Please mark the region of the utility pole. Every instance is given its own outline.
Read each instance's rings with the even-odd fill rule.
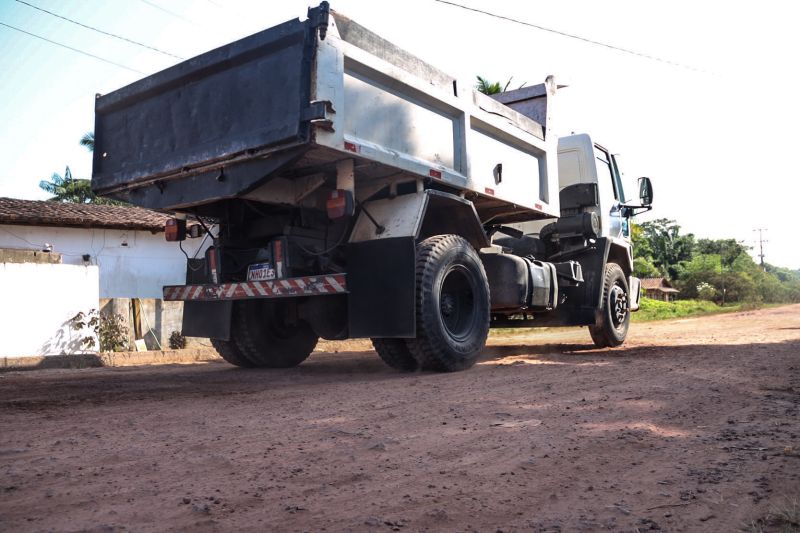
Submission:
[[[765,256],[763,247],[765,243],[770,242],[763,238],[763,232],[767,231],[767,228],[757,228],[752,231],[758,231],[759,252],[758,256],[760,259],[760,264],[763,270],[765,270],[765,263],[764,258]]]

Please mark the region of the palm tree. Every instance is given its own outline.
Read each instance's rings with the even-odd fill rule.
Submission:
[[[53,174],[49,182],[42,180],[39,184],[40,188],[53,195],[48,201],[54,201],[78,203],[91,203],[97,198],[91,190],[91,184],[90,180],[73,178],[69,167],[67,166],[63,177],[57,173]]]
[[[487,79],[477,75],[477,82],[475,88],[480,92],[487,95],[497,94],[503,92],[499,82],[490,83]]]
[[[95,141],[94,132],[86,132],[80,140],[80,145],[86,147],[90,152],[94,152],[94,145]]]
[[[509,78],[505,85],[501,86],[500,82],[491,83],[487,79],[477,75],[477,82],[475,86],[476,90],[484,94],[491,95],[506,92],[513,78],[514,77]],[[524,82],[520,87],[524,86]]]
[[[69,167],[67,166],[63,177],[55,172],[51,177],[49,181],[41,180],[38,186],[53,196],[47,200],[54,201],[80,203],[86,203],[108,205],[129,205],[124,202],[96,196],[91,188],[91,180],[87,179],[77,179],[73,178]],[[94,151],[94,132],[87,132],[80,140],[80,144],[92,152]]]

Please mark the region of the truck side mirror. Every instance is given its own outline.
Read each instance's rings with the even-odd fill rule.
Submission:
[[[651,180],[647,177],[640,177],[638,180],[639,191],[639,195],[641,202],[642,206],[648,206],[648,207],[652,204],[653,196],[653,190]]]

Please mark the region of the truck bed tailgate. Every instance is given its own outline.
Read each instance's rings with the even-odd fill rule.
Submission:
[[[96,139],[92,188],[97,192],[107,192],[132,186],[139,182],[168,176],[269,147],[298,144],[308,137],[301,119],[302,111],[308,105],[315,40],[309,38],[308,23],[293,20],[206,53],[96,99]]]

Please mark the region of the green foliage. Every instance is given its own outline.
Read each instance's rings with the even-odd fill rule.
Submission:
[[[513,77],[508,80],[505,84],[501,86],[500,82],[490,82],[485,78],[477,75],[477,82],[475,86],[475,89],[484,94],[490,95],[502,93],[507,91],[513,79]],[[524,82],[520,87],[526,86]]]
[[[736,259],[743,255],[746,255],[748,248],[738,242],[734,239],[720,239],[716,240],[708,239],[700,239],[695,243],[694,255],[718,255],[723,265],[727,267],[731,267]]]
[[[694,239],[693,234],[681,235],[679,225],[668,219],[660,219],[632,226],[632,240],[634,248],[634,274],[638,277],[666,277],[672,280],[674,286],[680,290],[679,299],[701,299],[723,305],[736,302],[756,306],[766,303],[800,302],[800,274],[796,271],[767,265],[763,268],[755,262],[748,252],[749,248],[734,239]]]
[[[705,282],[700,282],[696,288],[698,296],[701,300],[710,301],[715,300],[717,295],[717,291],[715,287],[709,283]]]
[[[77,203],[89,203],[94,195],[91,190],[90,180],[77,179],[73,178],[70,168],[67,166],[63,177],[54,172],[49,181],[41,180],[38,186],[53,196],[47,200]]]
[[[94,152],[95,139],[94,132],[88,132],[82,136],[79,142],[80,145],[86,147],[90,152]]]
[[[63,177],[55,172],[51,177],[49,181],[43,180],[39,182],[39,187],[53,196],[47,200],[52,201],[87,204],[87,203],[103,205],[129,205],[124,202],[100,197],[94,194],[91,188],[91,180],[73,178],[70,168],[67,166]],[[80,144],[91,151],[94,151],[94,132],[88,132],[80,139]]]
[[[477,76],[477,82],[475,88],[480,92],[487,95],[491,95],[500,93],[504,92],[505,89],[501,87],[500,82],[490,82],[486,79],[480,76]]]
[[[642,298],[640,304],[640,308],[638,312],[632,314],[632,320],[638,322],[698,316],[739,310],[738,306],[721,307],[709,301],[697,300],[679,300],[672,302],[664,302],[647,298]]]
[[[653,250],[642,226],[634,222],[631,222],[631,240],[634,248],[635,254],[638,257],[645,258],[652,263],[653,254]]]
[[[646,240],[651,251],[652,263],[662,272],[672,279],[680,277],[684,264],[691,260],[694,246],[694,234],[680,235],[680,226],[673,220],[663,218],[652,221],[641,223],[642,238]]]
[[[641,278],[649,278],[662,277],[662,274],[648,258],[644,257],[636,257],[634,260],[634,276]]]
[[[118,314],[110,314],[100,313],[95,308],[86,313],[80,312],[70,320],[70,324],[73,330],[79,331],[87,327],[92,329],[99,340],[99,350],[103,352],[110,351],[125,351],[129,349],[128,337],[129,331],[124,322],[124,317]],[[96,345],[95,336],[87,336],[81,339],[84,349],[93,349]]]

